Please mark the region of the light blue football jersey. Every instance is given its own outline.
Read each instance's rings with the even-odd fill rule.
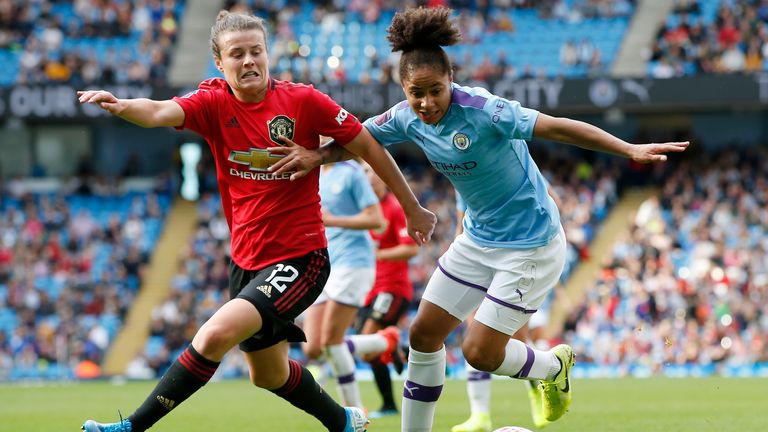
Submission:
[[[404,100],[377,117],[369,119],[363,124],[379,142],[386,145],[410,141],[416,144],[423,150],[433,167],[449,179],[468,207],[463,222],[465,233],[480,246],[525,249],[543,246],[560,231],[560,217],[556,205],[548,194],[545,180],[529,153],[525,140],[532,138],[538,111],[522,107],[517,101],[511,101],[494,95],[482,88],[463,87],[453,83],[450,108],[437,125],[424,124]]]
[[[456,210],[462,212],[466,212],[467,208],[466,204],[461,196],[458,192],[455,192],[456,206]]]
[[[332,165],[330,169],[321,170],[319,186],[322,209],[336,216],[351,216],[359,213],[364,209],[379,202],[365,173],[358,162],[351,160]],[[367,230],[346,229],[337,227],[326,227],[326,234],[328,241],[328,248],[331,266],[354,268],[375,267],[375,253],[372,240]]]

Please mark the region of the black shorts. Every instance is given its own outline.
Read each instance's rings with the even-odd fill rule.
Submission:
[[[293,323],[297,316],[310,306],[321,293],[329,275],[330,267],[327,249],[319,249],[300,257],[285,260],[268,266],[259,270],[244,270],[232,261],[230,265],[230,298],[241,298],[249,301],[256,307],[262,316],[263,324],[262,329],[250,338],[239,344],[240,349],[246,353],[267,348],[287,339],[290,342],[305,342],[306,337],[303,331]]]
[[[397,325],[401,318],[406,312],[410,302],[404,297],[390,293],[380,292],[373,299],[369,304],[362,308],[359,316],[361,329],[367,319],[371,319],[379,324],[383,327]]]

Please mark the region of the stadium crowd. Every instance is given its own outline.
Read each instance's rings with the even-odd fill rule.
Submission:
[[[11,75],[3,78],[7,83],[24,84],[64,83],[79,87],[95,84],[139,84],[166,85],[173,46],[180,28],[184,0],[95,1],[91,0],[22,2],[3,0],[0,4],[0,64],[7,65]],[[590,19],[610,19],[630,16],[634,8],[634,0],[532,1],[528,0],[462,1],[431,0],[412,4],[447,5],[457,10],[466,44],[472,46],[496,46],[494,53],[453,53],[459,81],[476,80],[521,79],[564,74],[599,75],[606,71],[605,54],[596,42],[603,36],[596,35],[564,41],[559,49],[559,66],[552,67],[534,62],[516,63],[507,43],[488,39],[488,35],[503,33],[513,34],[518,31],[511,10],[534,11],[534,17],[566,28]],[[270,30],[274,35],[271,56],[281,79],[312,83],[381,82],[386,83],[397,81],[396,59],[386,50],[370,47],[361,52],[356,68],[345,68],[343,61],[335,68],[326,68],[324,58],[315,56],[307,60],[305,35],[297,34],[297,17],[305,17],[314,22],[321,37],[344,25],[371,24],[382,34],[394,11],[405,4],[390,0],[370,2],[349,0],[306,2],[289,0],[273,2],[249,0],[228,0],[222,5],[233,11],[249,10],[267,19]],[[310,11],[302,15],[302,8]]]
[[[338,29],[363,24],[376,25],[375,30],[383,35],[393,13],[408,5],[448,6],[457,11],[464,45],[478,47],[488,46],[496,47],[493,53],[465,50],[462,56],[449,50],[456,69],[456,81],[478,80],[521,79],[559,75],[574,66],[582,66],[588,75],[599,75],[606,71],[607,66],[602,60],[603,54],[591,36],[587,35],[579,40],[566,40],[560,48],[560,65],[555,72],[541,64],[527,63],[520,65],[510,60],[513,55],[507,43],[489,39],[489,35],[504,33],[512,34],[518,31],[511,10],[534,11],[534,17],[554,24],[563,30],[586,19],[610,19],[630,16],[634,8],[634,0],[596,0],[574,1],[559,0],[533,1],[528,0],[462,1],[435,0],[410,2],[406,4],[389,0],[370,2],[347,0],[317,2],[309,13],[302,14],[299,5],[292,2],[263,2],[251,0],[230,0],[224,5],[232,11],[249,11],[266,18],[275,35],[271,57],[281,79],[309,83],[383,83],[398,82],[397,69],[398,56],[373,45],[367,46],[361,53],[358,67],[346,69],[343,61],[336,67],[329,68],[324,65],[326,58],[315,56],[308,60],[309,50],[305,36],[296,30],[295,17],[302,16],[318,24],[313,28],[320,38],[327,37],[340,43],[341,52],[349,48],[339,36],[332,36]]]
[[[19,84],[64,83],[79,87],[94,84],[145,84],[162,85],[166,83],[170,55],[179,28],[184,2],[180,0],[97,1],[93,0],[58,1],[44,0],[29,2],[2,0],[0,4],[0,56],[1,61],[6,56],[18,61],[9,62],[9,71],[15,71],[9,82]]]
[[[757,362],[768,362],[768,249],[766,231],[768,227],[768,188],[767,152],[764,147],[742,152],[729,150],[684,161],[677,167],[669,170],[661,193],[641,205],[629,230],[617,241],[585,303],[572,314],[567,325],[566,339],[572,343],[582,362],[618,366],[620,373],[658,373],[676,366],[699,366],[721,372],[730,367],[752,367]]]
[[[764,1],[752,0],[744,0],[729,2],[722,2],[711,0],[677,0],[675,9],[665,25],[658,31],[657,39],[652,48],[648,74],[656,78],[668,78],[689,75],[720,73],[753,73],[765,70],[768,66],[768,9]]]
[[[21,181],[10,181],[0,197],[0,379],[23,379],[88,377],[98,373],[98,366],[117,332],[138,288],[170,201],[168,191],[160,193],[119,192],[115,183],[87,196],[76,182],[55,192],[27,192]]]

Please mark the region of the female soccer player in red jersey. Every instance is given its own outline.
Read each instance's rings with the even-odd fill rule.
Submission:
[[[78,91],[80,103],[92,103],[119,117],[144,127],[167,126],[195,130],[208,141],[216,162],[222,204],[232,235],[231,298],[199,329],[190,345],[171,366],[143,404],[127,419],[104,425],[88,419],[82,429],[88,432],[143,432],[204,385],[212,377],[225,353],[239,343],[247,361],[252,383],[272,392],[317,418],[330,432],[364,432],[368,420],[358,408],[342,408],[321,390],[310,373],[288,357],[289,342],[305,340],[305,335],[292,321],[318,297],[330,271],[318,194],[318,170],[300,178],[289,173],[277,175],[268,171],[269,166],[281,157],[266,150],[282,143],[283,136],[308,149],[317,149],[320,135],[329,136],[368,162],[385,181],[402,204],[408,218],[409,234],[419,243],[429,240],[436,220],[434,214],[421,207],[390,156],[352,116],[324,94],[309,86],[274,80],[268,71],[267,34],[262,19],[253,16],[221,11],[211,31],[211,45],[215,62],[225,78],[204,80],[194,92],[171,100],[119,99],[105,90]]]

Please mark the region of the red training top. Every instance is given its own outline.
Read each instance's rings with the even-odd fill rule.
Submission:
[[[376,278],[374,286],[368,294],[365,302],[366,306],[375,299],[376,295],[381,292],[391,293],[406,298],[409,302],[412,298],[413,290],[409,275],[408,261],[376,260]],[[379,249],[391,248],[403,244],[415,244],[414,240],[408,234],[405,214],[399,203],[390,191],[380,203],[387,224],[384,230],[379,232],[370,231],[372,237]]]

